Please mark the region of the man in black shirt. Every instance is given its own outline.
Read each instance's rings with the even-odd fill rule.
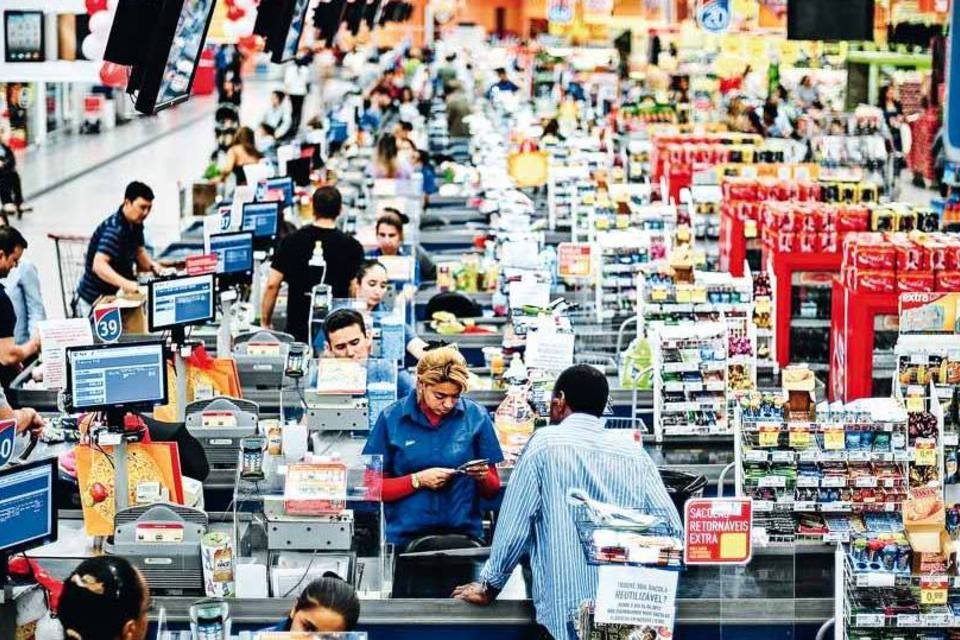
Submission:
[[[39,351],[39,336],[32,336],[28,342],[18,346],[15,339],[16,314],[12,303],[4,287],[0,284],[0,383],[7,388],[19,372],[21,363]],[[0,278],[5,278],[17,265],[27,245],[27,241],[15,228],[3,225],[0,229]]]
[[[336,229],[336,220],[342,209],[341,195],[335,187],[321,187],[314,192],[312,201],[314,221],[286,237],[278,247],[273,258],[267,284],[263,293],[261,307],[261,326],[272,329],[272,319],[277,296],[282,282],[288,282],[287,321],[286,331],[302,342],[309,342],[308,327],[311,291],[316,284],[324,283],[330,286],[334,298],[349,298],[349,284],[357,273],[364,258],[363,248],[357,240]]]

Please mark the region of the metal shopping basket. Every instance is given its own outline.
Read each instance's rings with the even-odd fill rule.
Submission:
[[[75,294],[75,287],[84,272],[87,247],[90,240],[89,236],[70,235],[51,233],[47,237],[54,241],[56,251],[61,294],[65,317],[71,318],[76,316],[73,303]]]

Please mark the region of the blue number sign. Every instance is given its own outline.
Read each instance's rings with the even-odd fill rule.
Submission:
[[[0,421],[0,468],[6,466],[12,458],[15,446],[16,426],[16,420]]]
[[[702,29],[712,33],[721,33],[726,31],[729,27],[731,19],[730,0],[699,0],[696,14],[698,23]]]
[[[120,309],[116,306],[97,307],[94,311],[94,327],[97,337],[103,342],[116,342],[120,337],[122,333],[122,323]]]

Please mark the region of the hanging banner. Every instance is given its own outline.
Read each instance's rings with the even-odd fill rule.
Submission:
[[[698,0],[696,15],[697,21],[701,28],[711,33],[723,33],[729,28],[731,19],[730,0]]]
[[[960,320],[960,293],[912,292],[900,294],[899,306],[900,334],[916,333],[925,334],[945,333],[950,334],[958,332],[958,320]]]
[[[549,22],[557,24],[568,24],[573,21],[575,9],[575,0],[548,0],[547,7],[547,18]]]

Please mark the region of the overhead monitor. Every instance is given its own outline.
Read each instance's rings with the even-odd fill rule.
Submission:
[[[792,40],[855,41],[872,41],[874,37],[874,0],[787,0],[787,37]]]
[[[241,230],[252,232],[254,240],[273,240],[277,235],[281,218],[281,206],[279,202],[255,202],[243,204]]]
[[[381,2],[381,0],[367,0],[366,6],[365,6],[363,18],[367,25],[368,29],[372,30],[374,28]]]
[[[209,237],[206,249],[207,254],[216,254],[218,258],[217,274],[227,276],[248,275],[253,273],[253,234],[248,231],[241,231],[219,234],[214,234]]]
[[[138,77],[136,109],[143,113],[152,113],[183,101],[189,98],[197,67],[217,0],[163,0],[143,61],[133,76]]]
[[[213,321],[215,316],[214,298],[215,294],[214,274],[207,274],[151,281],[148,290],[148,322],[150,331],[157,331],[205,323]]]
[[[360,26],[363,21],[366,5],[365,0],[353,0],[348,2],[347,6],[342,19],[348,31],[355,36],[359,33]]]
[[[68,404],[73,412],[108,410],[119,408],[130,410],[150,408],[167,403],[167,374],[164,344],[158,341],[137,343],[122,343],[66,348]]]
[[[289,61],[295,57],[304,27],[306,15],[310,0],[286,0],[285,5],[286,10],[282,15],[278,33],[282,35],[282,46],[273,50],[272,62],[279,63]]]
[[[340,26],[342,17],[346,8],[347,0],[320,0],[316,6],[313,13],[313,18],[314,28],[318,30],[317,40],[325,43],[328,48],[332,45]]]
[[[263,202],[280,202],[285,206],[292,206],[294,195],[294,184],[292,179],[288,176],[269,178],[258,183],[255,198],[255,200]]]
[[[57,511],[54,498],[54,492],[57,480],[57,460],[55,456],[33,462],[6,467],[0,471],[0,559],[4,564],[2,571],[5,575],[7,556],[52,542],[57,539]]]

